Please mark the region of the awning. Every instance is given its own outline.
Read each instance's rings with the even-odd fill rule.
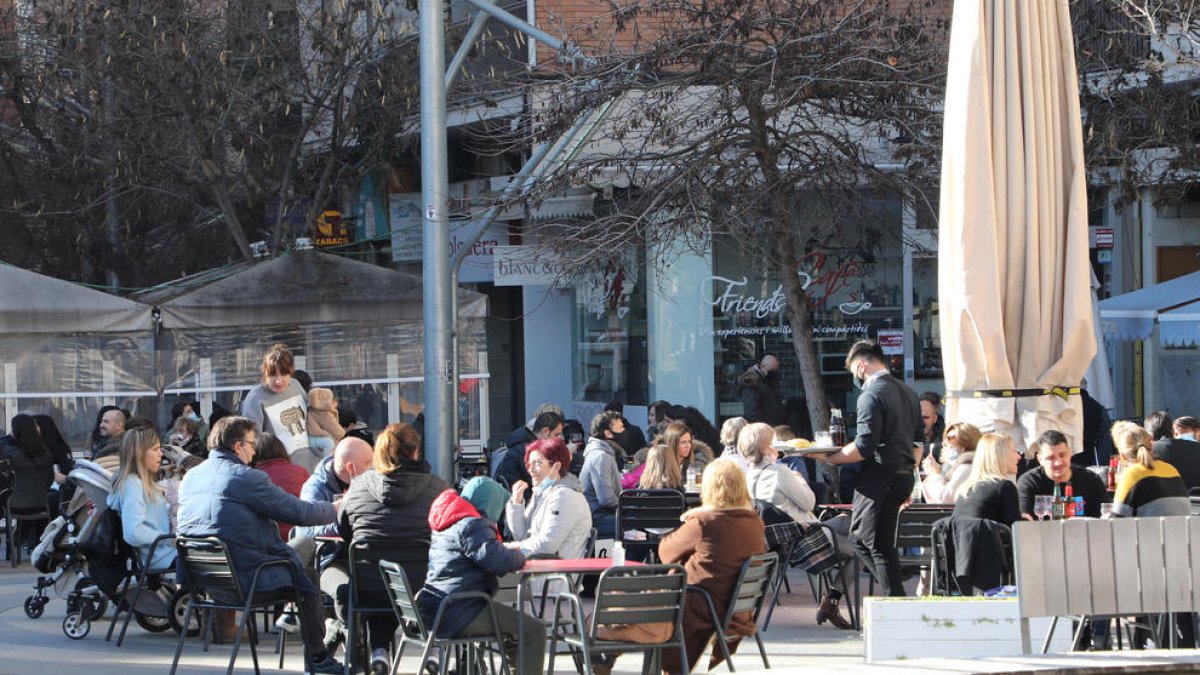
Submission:
[[[1175,347],[1195,346],[1200,345],[1200,300],[1159,315],[1160,329],[1160,340],[1164,346]]]
[[[149,331],[152,327],[151,306],[106,293],[71,282],[47,276],[0,262],[0,286],[4,291],[0,296],[0,333],[103,333]]]
[[[1151,336],[1155,322],[1163,313],[1200,300],[1200,270],[1159,284],[1103,300],[1099,305],[1103,333],[1107,339],[1131,341],[1145,339]]]

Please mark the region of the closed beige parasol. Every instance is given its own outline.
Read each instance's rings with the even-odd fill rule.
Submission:
[[[939,298],[945,381],[948,392],[960,392],[948,399],[947,420],[969,422],[1010,435],[1024,449],[1042,432],[1055,427],[1067,435],[1073,451],[1080,451],[1082,412],[1078,395],[1039,395],[1041,389],[1078,386],[1096,350],[1090,289],[1082,134],[1071,26],[1067,0],[955,0],[945,107],[939,241]]]

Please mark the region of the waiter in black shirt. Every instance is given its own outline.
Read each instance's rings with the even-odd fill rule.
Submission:
[[[863,462],[859,483],[854,493],[851,523],[851,540],[862,563],[873,574],[883,590],[891,596],[905,596],[895,536],[899,508],[910,498],[914,485],[914,469],[923,451],[924,429],[917,394],[889,373],[881,347],[873,341],[863,340],[852,345],[846,359],[846,367],[862,392],[857,401],[857,434],[855,439],[825,461],[835,464]]]

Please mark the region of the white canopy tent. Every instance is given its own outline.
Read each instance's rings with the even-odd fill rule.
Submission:
[[[1164,314],[1200,300],[1200,270],[1168,281],[1103,300],[1099,306],[1103,333],[1107,339],[1128,341],[1148,339],[1152,336],[1155,324],[1159,322]],[[1195,307],[1190,312],[1182,312],[1168,321],[1172,323],[1171,334],[1173,340],[1180,329],[1186,330],[1188,317],[1195,313]]]
[[[1114,342],[1143,341],[1143,400],[1145,410],[1167,409],[1179,414],[1194,414],[1200,406],[1200,370],[1196,353],[1200,346],[1200,272],[1195,272],[1104,300],[1099,303],[1100,322],[1105,339]]]

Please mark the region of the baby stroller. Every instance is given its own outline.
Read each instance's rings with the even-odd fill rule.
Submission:
[[[102,617],[108,602],[86,573],[86,564],[78,543],[89,535],[94,527],[98,513],[94,505],[98,504],[101,511],[107,508],[105,504],[112,478],[110,472],[91,462],[82,459],[69,474],[68,481],[76,489],[73,497],[61,509],[61,514],[48,524],[31,556],[31,562],[42,575],[37,578],[33,594],[25,599],[24,610],[29,619],[40,619],[49,600],[48,590],[53,588],[57,596],[62,597],[67,587],[73,587],[66,595],[69,615],[78,614],[92,620]]]
[[[63,622],[63,633],[73,639],[82,639],[90,633],[91,622],[102,617],[109,601],[124,602],[123,594],[128,590],[127,582],[136,567],[136,553],[124,543],[117,513],[109,511],[107,503],[113,477],[107,470],[91,462],[79,460],[69,476],[79,490],[64,511],[63,526],[54,534],[49,526],[43,536],[44,550],[39,568],[51,576],[39,577],[34,595],[26,600],[27,615],[31,604],[38,606],[37,616],[48,601],[44,590],[50,587],[65,588],[70,582],[62,582],[70,575],[75,578],[74,588],[66,594],[67,614]],[[178,588],[169,584],[159,583],[149,592],[141,593],[133,617],[143,629],[152,632],[162,632],[174,626],[168,615]],[[35,551],[35,565],[39,560]]]

